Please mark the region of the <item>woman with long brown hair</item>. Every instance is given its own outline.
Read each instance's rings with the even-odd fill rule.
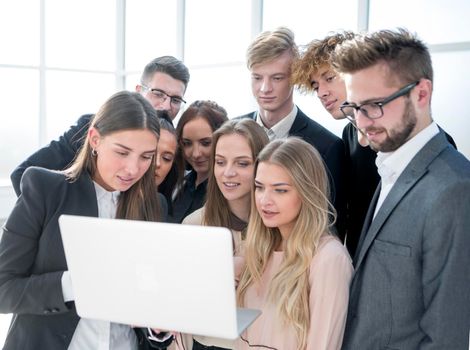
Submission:
[[[59,231],[58,219],[61,214],[154,221],[162,219],[161,205],[163,196],[157,196],[154,174],[154,159],[160,131],[160,125],[155,111],[148,101],[138,93],[119,92],[108,99],[93,118],[84,145],[72,166],[64,171],[55,171],[37,167],[27,168],[22,179],[22,193],[5,224],[0,247],[0,312],[15,314],[3,349],[97,349],[102,342],[107,349],[137,350],[137,339],[133,329],[127,325],[80,318],[77,314],[73,303],[74,297]]]

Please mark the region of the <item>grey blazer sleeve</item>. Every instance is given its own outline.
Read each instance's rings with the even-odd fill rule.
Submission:
[[[53,181],[47,181],[43,169],[33,168],[28,169],[24,174],[22,183],[23,191],[5,225],[3,235],[0,244],[0,313],[29,314],[61,313],[69,311],[63,300],[61,278],[66,263],[54,263],[62,248],[57,222],[49,221],[54,210],[54,203],[58,202],[60,198],[54,198],[56,194]],[[43,268],[47,265],[56,267],[51,269]]]
[[[20,182],[23,174],[26,169],[31,166],[38,166],[54,170],[61,170],[71,163],[84,141],[91,120],[93,116],[91,113],[80,117],[76,125],[73,126],[58,139],[53,141],[48,145],[35,152],[24,161],[9,175],[14,189],[18,197],[21,193]]]
[[[424,312],[420,322],[420,327],[427,336],[423,339],[419,349],[468,349],[470,322],[470,239],[470,177],[453,184],[439,194],[434,200],[434,207],[430,209],[423,231],[422,277]]]

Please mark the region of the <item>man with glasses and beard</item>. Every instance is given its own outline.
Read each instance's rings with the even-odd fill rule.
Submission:
[[[346,119],[340,108],[341,104],[346,100],[346,88],[343,78],[332,66],[331,55],[342,42],[354,38],[355,33],[348,31],[343,31],[329,34],[326,38],[313,40],[304,47],[301,56],[293,65],[292,80],[294,84],[298,86],[300,91],[305,93],[312,92],[316,95],[324,108],[336,120]],[[342,137],[345,146],[348,165],[348,173],[346,181],[347,205],[346,245],[351,256],[354,256],[361,231],[368,208],[380,179],[375,162],[377,153],[368,146],[367,138],[362,133],[357,131],[354,120],[344,127]],[[454,141],[450,135],[446,134],[448,141],[456,148]]]
[[[470,318],[470,291],[469,287],[470,265],[469,205],[470,201],[470,162],[451,145],[431,117],[430,105],[433,86],[433,73],[430,54],[426,46],[408,31],[401,29],[395,31],[384,30],[354,37],[336,48],[332,58],[336,70],[344,74],[348,100],[339,107],[345,117],[352,121],[367,138],[370,147],[377,151],[377,165],[381,181],[369,208],[353,262],[356,270],[351,283],[349,306],[343,349],[468,349]]]

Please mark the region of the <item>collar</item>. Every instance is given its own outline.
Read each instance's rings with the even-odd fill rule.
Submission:
[[[382,180],[392,178],[396,180],[416,155],[435,135],[439,133],[439,129],[436,123],[432,122],[431,124],[422,130],[412,138],[405,143],[396,150],[392,152],[378,152],[376,160],[379,175],[381,176]]]
[[[113,202],[113,204],[117,204],[120,193],[120,191],[108,191],[94,181],[93,182],[95,188],[96,194],[96,195],[98,202],[109,200]]]
[[[291,111],[277,123],[269,129],[265,127],[261,119],[261,114],[260,116],[259,110],[256,114],[256,118],[255,119],[258,124],[263,127],[267,134],[270,140],[288,137],[289,131],[293,124],[298,112],[298,109],[296,105],[294,105]]]

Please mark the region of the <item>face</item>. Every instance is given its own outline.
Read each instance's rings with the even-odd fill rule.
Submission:
[[[243,136],[238,134],[222,135],[218,140],[215,152],[214,175],[216,179],[218,187],[229,203],[237,201],[249,203],[250,199],[251,189],[254,177],[254,161],[251,149],[247,139]]]
[[[261,162],[258,166],[255,178],[255,200],[257,209],[265,225],[271,228],[278,227],[284,239],[287,239],[295,224],[297,218],[300,212],[302,202],[301,197],[293,183],[292,179],[286,170],[278,165],[265,162]]]
[[[167,130],[161,129],[155,161],[155,180],[158,187],[164,180],[168,174],[173,164],[176,152],[177,147],[177,143],[176,136]]]
[[[292,108],[293,104],[293,88],[290,83],[290,79],[292,59],[290,52],[286,52],[279,57],[271,61],[264,63],[256,64],[251,67],[251,76],[252,92],[260,108],[261,109],[269,112],[283,114],[283,116],[288,114]]]
[[[175,79],[166,73],[156,72],[150,81],[146,82],[146,85],[150,90],[144,89],[141,85],[137,85],[136,90],[144,96],[152,105],[157,110],[166,110],[172,120],[175,118],[179,111],[181,106],[175,105],[168,96],[183,98],[185,91],[185,86],[183,82]],[[151,89],[158,89],[164,92],[168,95],[163,101],[151,92]]]
[[[323,106],[331,115],[335,119],[343,119],[344,115],[339,108],[346,99],[346,87],[344,81],[341,76],[328,66],[321,67],[317,73],[311,76],[311,85]]]
[[[185,160],[191,165],[196,172],[199,178],[204,179],[208,177],[210,153],[212,140],[212,134],[213,132],[208,122],[203,117],[197,117],[184,125],[182,133],[182,138],[181,143]]]
[[[357,126],[366,136],[371,148],[377,151],[386,152],[393,152],[417,133],[417,116],[416,111],[409,96],[403,96],[392,101],[383,106],[383,116],[377,119],[370,119],[366,117],[360,112],[356,114],[356,122]],[[345,76],[347,91],[347,102],[359,105],[368,102],[379,101],[389,96],[403,87],[398,84],[394,84],[394,86],[389,86],[390,77],[387,68],[382,64],[378,64],[373,66]],[[412,90],[409,94],[414,94]]]
[[[94,176],[93,180],[108,191],[126,191],[140,179],[144,175],[151,165],[157,146],[157,138],[155,134],[148,130],[128,130],[115,132],[102,137],[96,129],[92,128],[89,130],[90,136],[90,146],[97,151],[97,170]]]

